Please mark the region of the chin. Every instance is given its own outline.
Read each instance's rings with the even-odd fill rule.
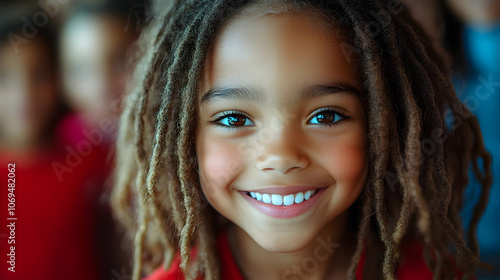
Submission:
[[[313,231],[308,231],[307,233],[297,232],[276,232],[261,234],[254,234],[250,233],[251,238],[267,251],[275,253],[291,253],[299,251],[303,249],[309,245],[314,239],[315,235]]]

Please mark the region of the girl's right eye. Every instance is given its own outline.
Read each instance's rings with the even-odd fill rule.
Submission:
[[[241,113],[237,112],[223,112],[217,116],[215,116],[213,121],[210,122],[214,124],[225,128],[232,129],[248,126],[254,126],[255,124],[248,117]]]

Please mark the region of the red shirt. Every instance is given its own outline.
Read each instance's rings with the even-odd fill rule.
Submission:
[[[433,275],[427,266],[423,258],[423,254],[421,246],[417,242],[404,247],[405,248],[401,265],[397,272],[397,280],[429,280],[433,279]],[[224,280],[245,280],[244,279],[235,262],[230,249],[227,237],[227,233],[225,230],[218,238],[217,248],[219,253],[221,264],[221,279]],[[172,263],[170,269],[166,271],[161,267],[157,269],[144,280],[185,280],[180,266],[180,254],[177,254]],[[366,254],[364,252],[356,271],[356,279],[363,279],[362,277]]]

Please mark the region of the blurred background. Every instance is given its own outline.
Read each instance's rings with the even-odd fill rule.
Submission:
[[[0,151],[1,181],[7,183],[8,163],[15,163],[15,215],[8,216],[7,186],[1,188],[0,235],[0,279],[131,279],[130,246],[123,231],[113,218],[109,204],[109,196],[112,185],[111,173],[114,157],[115,141],[122,100],[127,82],[133,67],[131,59],[139,33],[145,24],[150,4],[146,1],[94,1],[44,0],[40,1],[0,1]],[[6,227],[7,217],[16,217],[14,244],[10,238],[10,229]],[[11,244],[15,246],[15,263],[8,262]],[[15,273],[7,270],[15,264]]]
[[[0,279],[97,279],[120,280],[131,279],[131,246],[122,229],[114,220],[109,205],[116,134],[125,89],[133,68],[138,36],[146,24],[153,4],[148,1],[116,0],[112,1],[42,0],[25,1],[0,1],[0,182],[7,183],[9,163],[15,163],[15,215],[9,216],[7,209],[8,188],[0,185],[0,219],[2,223],[0,230]],[[494,178],[500,175],[500,73],[500,0],[404,0],[415,18],[429,33],[431,42],[447,56],[453,68],[453,80],[459,97],[479,119],[487,148],[493,155]],[[478,235],[482,260],[492,265],[492,269],[477,271],[478,280],[500,279],[500,221],[500,184],[496,179],[492,188],[489,207],[479,225]],[[9,272],[10,229],[4,226],[8,217],[15,218],[15,273]],[[466,202],[478,200],[478,183],[471,179],[467,192]],[[462,217],[466,229],[472,212],[467,202]]]

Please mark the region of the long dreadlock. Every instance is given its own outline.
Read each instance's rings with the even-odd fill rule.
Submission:
[[[137,67],[135,85],[129,96],[123,116],[118,145],[117,186],[113,193],[113,203],[121,218],[135,234],[134,279],[140,279],[144,264],[158,265],[161,260],[168,267],[175,251],[180,250],[181,267],[188,279],[202,272],[206,279],[215,279],[221,274],[215,244],[215,237],[219,228],[215,220],[220,216],[204,200],[198,178],[195,143],[198,110],[197,92],[208,50],[222,26],[249,5],[272,5],[294,11],[311,11],[329,20],[328,24],[342,27],[347,43],[356,53],[356,63],[362,71],[365,108],[368,121],[367,142],[369,169],[365,188],[359,198],[358,244],[349,268],[349,279],[355,279],[355,271],[368,239],[378,241],[384,258],[381,273],[385,279],[394,279],[402,244],[408,238],[422,240],[426,261],[437,279],[453,275],[453,262],[448,255],[456,251],[456,262],[464,273],[464,279],[470,278],[474,270],[481,265],[475,231],[480,217],[485,210],[492,179],[490,168],[491,159],[484,146],[477,120],[457,98],[449,78],[448,66],[431,44],[424,44],[428,38],[404,9],[390,14],[386,8],[400,3],[393,1],[338,0],[334,1],[291,0],[261,1],[229,0],[177,0],[170,5],[164,14],[154,19],[148,32],[142,35],[143,58]],[[463,200],[463,192],[468,182],[467,170],[471,162],[476,179],[482,184],[481,196],[475,207],[466,242],[463,237],[461,223],[458,216]],[[368,28],[376,20],[386,23],[377,33]],[[425,152],[424,145],[430,139],[434,148],[432,152]],[[197,246],[197,255],[190,259],[192,246]],[[390,182],[386,179],[392,173],[396,182]],[[450,119],[458,126],[449,126]],[[378,262],[377,257],[366,261]]]

